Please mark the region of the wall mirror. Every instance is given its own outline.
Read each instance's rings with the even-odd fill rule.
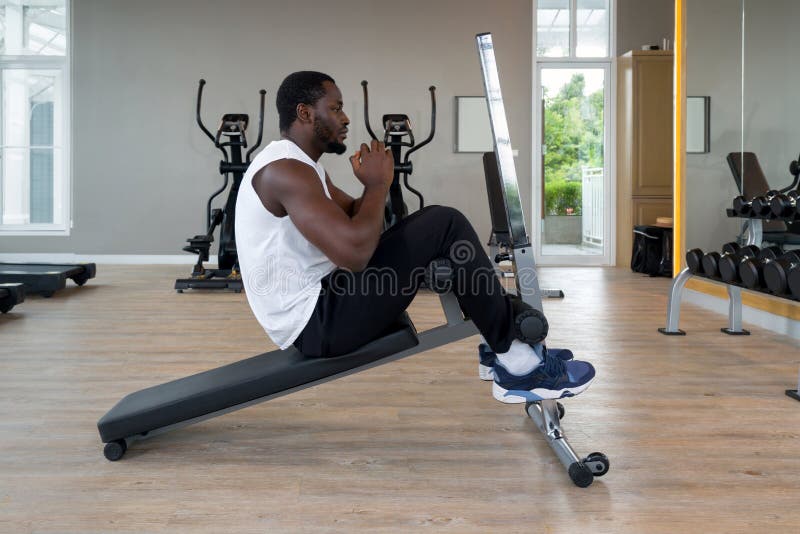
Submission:
[[[789,172],[790,163],[800,154],[800,109],[796,105],[796,89],[800,83],[800,71],[794,68],[798,48],[793,23],[800,18],[800,2],[789,0],[688,0],[686,6],[686,95],[708,95],[708,104],[714,108],[704,116],[703,103],[688,96],[686,113],[687,145],[685,192],[685,249],[719,250],[724,243],[734,241],[742,234],[744,219],[727,217],[726,212],[743,184],[745,195],[764,194],[769,189],[779,190],[792,185],[794,177]],[[795,233],[798,229],[781,221],[765,223],[764,232],[800,241],[800,236],[777,235]],[[713,114],[714,128],[710,128],[705,151],[694,150],[703,145],[702,118]]]

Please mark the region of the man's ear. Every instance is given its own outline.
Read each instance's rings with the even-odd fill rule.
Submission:
[[[304,103],[299,103],[296,108],[296,113],[297,117],[300,122],[309,122],[309,123],[313,121],[313,112],[311,106]]]

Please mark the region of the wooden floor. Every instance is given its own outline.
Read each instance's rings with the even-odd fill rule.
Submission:
[[[272,349],[241,295],[211,293],[175,294],[171,284],[186,268],[99,266],[97,278],[82,288],[69,288],[48,300],[33,297],[0,319],[0,533],[203,532],[570,532],[800,532],[800,404],[783,394],[798,381],[800,342],[754,327],[751,337],[729,337],[718,332],[726,318],[685,305],[681,324],[688,337],[661,337],[669,280],[637,276],[623,269],[541,269],[543,286],[564,288],[567,298],[544,304],[551,324],[550,346],[566,346],[595,364],[599,377],[585,394],[566,401],[564,428],[578,454],[606,451],[613,467],[587,490],[575,487],[520,405],[502,405],[491,398],[490,385],[477,379],[476,337],[132,445],[122,462],[105,461],[95,423],[123,394]],[[409,311],[420,331],[443,320],[436,296],[421,293]]]

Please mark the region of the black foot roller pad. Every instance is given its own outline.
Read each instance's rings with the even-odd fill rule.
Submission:
[[[254,401],[279,395],[372,363],[418,345],[416,330],[405,312],[386,334],[349,354],[333,358],[308,358],[294,348],[274,351],[146,389],[127,395],[99,420],[98,428],[102,441],[106,443],[139,435]]]

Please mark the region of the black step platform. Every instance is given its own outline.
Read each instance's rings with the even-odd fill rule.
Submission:
[[[349,354],[333,358],[308,358],[294,348],[274,351],[139,391],[126,396],[98,421],[98,429],[103,443],[120,442],[183,423],[188,424],[215,414],[240,408],[348,374],[401,351],[417,346],[419,342],[414,326],[407,314],[403,313],[396,323],[388,329],[386,334]],[[116,458],[105,456],[111,460],[119,459],[127,446],[120,444],[122,450]]]
[[[24,284],[26,294],[35,294],[50,297],[57,291],[65,288],[67,279],[72,279],[77,285],[81,286],[96,275],[96,267],[95,263],[73,264],[44,264],[22,263],[0,263],[0,283],[19,283]]]
[[[240,293],[244,287],[240,275],[231,276],[231,270],[208,269],[204,275],[190,278],[176,279],[174,289],[181,294],[186,289],[228,290]]]
[[[23,302],[25,297],[24,285],[20,283],[0,283],[0,313],[8,313],[14,306]]]

